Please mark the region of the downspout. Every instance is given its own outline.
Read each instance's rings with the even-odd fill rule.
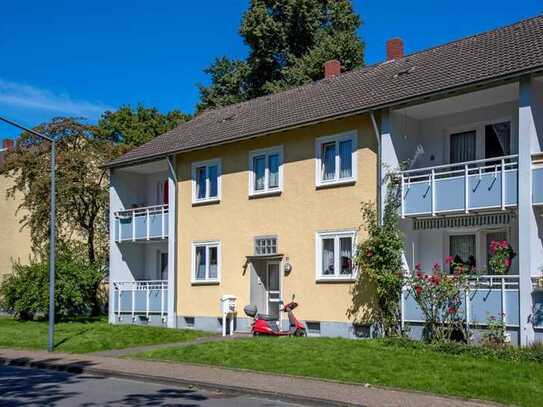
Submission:
[[[382,212],[381,214],[382,200],[381,192],[382,186],[381,187],[382,180],[382,170],[381,143],[381,135],[376,121],[374,112],[372,111],[370,114],[371,119],[377,143],[377,196],[377,212],[379,220],[379,224],[382,224]]]

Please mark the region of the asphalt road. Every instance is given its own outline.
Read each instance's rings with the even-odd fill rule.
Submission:
[[[5,407],[12,406],[153,406],[211,406],[268,407],[272,406],[281,407],[300,407],[300,405],[248,395],[209,391],[192,388],[157,384],[138,381],[84,374],[78,375],[62,372],[30,368],[6,366],[0,366],[0,405]]]

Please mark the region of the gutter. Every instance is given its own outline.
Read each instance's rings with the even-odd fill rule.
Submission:
[[[331,116],[325,116],[302,122],[288,126],[271,129],[266,132],[256,133],[251,134],[237,138],[202,145],[190,148],[169,150],[144,157],[138,157],[111,164],[107,163],[99,167],[106,168],[125,167],[141,163],[163,159],[169,155],[191,152],[208,148],[251,139],[320,123],[359,115],[378,111],[385,108],[404,107],[415,104],[428,102],[455,94],[454,96],[464,93],[468,93],[471,89],[477,89],[479,90],[502,84],[513,82],[523,76],[543,73],[543,66],[538,66],[526,70],[482,80],[478,82],[465,83],[460,85],[418,95],[382,104]]]
[[[370,114],[372,124],[377,143],[377,174],[376,191],[377,195],[376,204],[379,223],[380,225],[382,222],[381,210],[382,204],[382,157],[381,152],[382,148],[381,143],[381,134],[376,121],[374,111],[371,111]]]

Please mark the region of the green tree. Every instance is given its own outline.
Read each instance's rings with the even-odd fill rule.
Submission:
[[[100,138],[127,145],[130,147],[136,147],[146,143],[161,134],[176,127],[177,125],[190,119],[189,115],[183,113],[178,110],[174,110],[164,115],[154,107],[146,107],[140,104],[134,109],[129,105],[125,105],[114,111],[108,111],[104,113],[98,123],[97,133]]]
[[[249,48],[249,54],[246,61],[232,60],[225,57],[219,58],[205,72],[211,75],[211,86],[200,86],[201,100],[197,110],[202,110],[235,103],[313,81],[323,77],[323,64],[328,60],[339,59],[345,72],[363,65],[363,43],[355,33],[361,24],[360,18],[355,14],[350,0],[253,0],[242,19],[240,33]]]
[[[126,150],[125,146],[96,137],[96,127],[74,118],[55,118],[51,122],[38,126],[34,129],[57,140],[57,203],[58,237],[60,249],[78,247],[83,253],[89,264],[105,265],[107,258],[108,181],[108,171],[100,166],[119,155]],[[22,214],[22,226],[30,229],[35,254],[46,253],[50,226],[49,218],[50,204],[50,144],[28,133],[23,133],[18,140],[16,149],[8,153],[4,172],[15,181],[8,191],[8,197],[14,197],[18,191],[24,197],[18,209]]]

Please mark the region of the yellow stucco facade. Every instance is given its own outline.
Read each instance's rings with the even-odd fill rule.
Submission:
[[[31,247],[30,232],[25,227],[22,231],[20,221],[21,215],[16,213],[20,200],[19,198],[14,199],[6,197],[6,192],[12,184],[13,181],[5,176],[0,174],[0,213],[2,213],[2,218],[0,221],[0,236],[2,236],[0,244],[0,281],[4,276],[12,271],[12,260],[19,260],[22,262],[28,262],[31,251]]]
[[[377,143],[368,114],[327,122],[284,132],[183,154],[177,156],[178,197],[177,256],[177,316],[219,317],[219,297],[229,293],[237,297],[238,315],[244,317],[242,307],[250,302],[251,283],[246,256],[254,255],[254,239],[258,236],[276,235],[278,242],[278,252],[284,255],[292,266],[291,273],[282,273],[282,297],[287,302],[294,293],[300,305],[296,312],[298,317],[304,320],[348,322],[346,312],[351,303],[350,282],[318,282],[316,276],[316,232],[360,229],[360,202],[376,200]],[[316,186],[315,139],[353,130],[357,132],[356,166],[357,178],[355,183],[322,188]],[[283,146],[283,191],[278,195],[249,198],[249,151],[275,146]],[[194,206],[192,200],[191,163],[218,158],[222,160],[221,202]],[[208,240],[221,241],[220,278],[219,284],[192,284],[192,242]],[[364,239],[364,231],[358,231],[357,240]]]

